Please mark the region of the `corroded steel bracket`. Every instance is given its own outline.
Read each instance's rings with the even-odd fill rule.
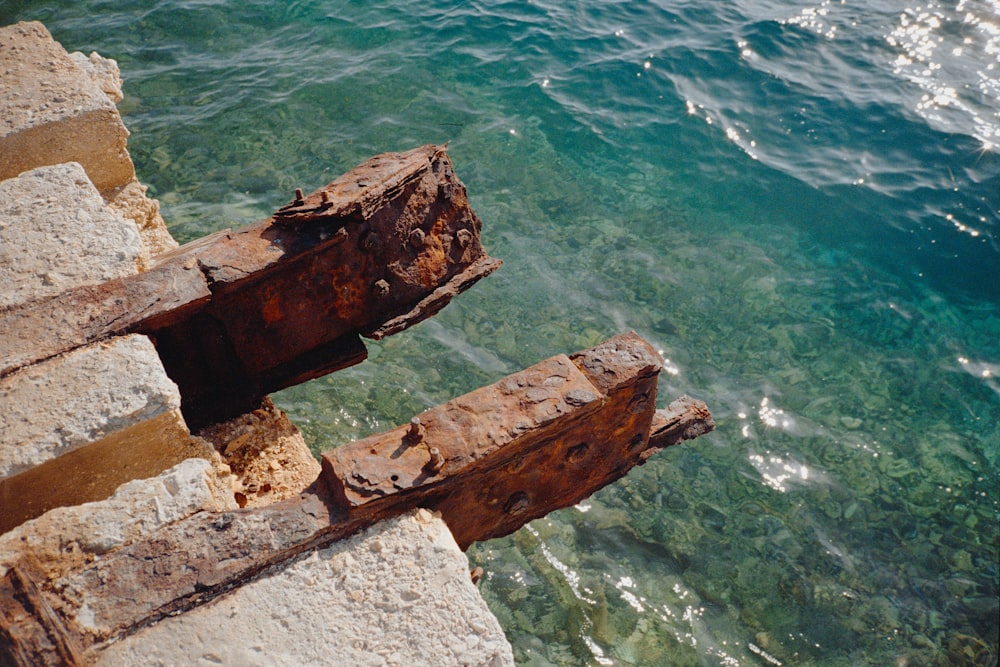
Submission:
[[[663,410],[655,410],[657,375],[663,363],[653,348],[631,332],[569,357],[560,355],[418,415],[410,423],[325,453],[320,478],[302,497],[262,508],[192,515],[76,570],[54,578],[35,571],[29,557],[0,582],[0,609],[37,609],[49,604],[54,611],[37,618],[30,613],[0,614],[0,643],[6,636],[22,654],[69,664],[108,641],[129,634],[158,619],[197,606],[307,551],[347,536],[380,520],[420,506],[440,512],[462,549],[477,541],[508,534],[532,519],[576,503],[645,462],[653,452],[710,431],[715,426],[705,404],[683,396]],[[58,592],[74,590],[72,600]]]
[[[358,334],[376,339],[400,331],[436,313],[456,295],[496,269],[501,262],[486,255],[479,241],[481,222],[469,206],[467,194],[442,146],[426,146],[408,152],[378,155],[307,196],[296,190],[295,200],[266,220],[235,231],[223,230],[159,256],[149,272],[75,289],[55,297],[16,306],[0,314],[0,375],[110,335],[137,332],[152,336],[169,375],[180,387],[185,416],[192,428],[248,410],[265,394],[362,361],[367,354]]]

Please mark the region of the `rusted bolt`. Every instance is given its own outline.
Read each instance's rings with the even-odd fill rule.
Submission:
[[[456,237],[456,241],[460,248],[467,248],[471,243],[473,239],[473,236],[471,231],[467,229],[462,229],[457,231]]]
[[[477,585],[484,575],[484,568],[477,566],[470,573],[470,577],[473,585]]]
[[[428,449],[430,455],[430,459],[424,468],[431,474],[435,474],[441,470],[445,464],[445,460],[436,446]]]
[[[405,438],[414,444],[419,443],[423,439],[425,428],[421,423],[420,418],[415,416],[411,419],[408,431]]]
[[[320,195],[322,203],[329,203],[331,198],[329,192],[325,190],[323,190]]]
[[[375,294],[377,297],[384,298],[388,296],[390,291],[390,286],[388,282],[383,279],[379,279],[374,285]]]
[[[296,188],[295,191],[295,200],[294,200],[296,204],[302,203],[304,199],[304,194],[302,188]]]
[[[409,235],[409,242],[411,246],[417,249],[422,248],[425,243],[425,234],[422,229],[416,228],[411,231]]]
[[[524,513],[528,508],[529,504],[529,499],[526,493],[522,491],[518,491],[510,496],[504,507],[504,513],[514,516]]]

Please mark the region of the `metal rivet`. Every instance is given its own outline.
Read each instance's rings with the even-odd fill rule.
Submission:
[[[304,199],[304,194],[302,188],[296,188],[294,192],[295,194],[295,203],[302,203]]]
[[[473,237],[472,232],[466,229],[462,229],[457,232],[456,236],[456,240],[459,247],[464,248],[468,247],[472,243]]]
[[[329,203],[331,199],[330,193],[328,191],[324,190],[325,191],[322,191],[320,196],[323,203]]]

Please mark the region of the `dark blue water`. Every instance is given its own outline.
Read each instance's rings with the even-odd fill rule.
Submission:
[[[445,141],[484,225],[484,243],[505,267],[429,322],[373,346],[364,365],[278,395],[317,451],[407,421],[414,413],[554,354],[580,349],[632,328],[654,343],[669,361],[660,386],[661,403],[685,392],[707,401],[717,419],[717,432],[667,452],[581,505],[537,521],[509,538],[475,546],[469,556],[488,571],[481,588],[525,665],[996,665],[1000,470],[1000,4],[993,0],[938,2],[470,2],[237,2],[230,0],[53,3],[0,0],[0,22],[40,18],[70,50],[96,50],[119,61],[125,81],[124,113],[136,166],[181,241],[261,218],[287,201],[295,186],[312,190],[374,153]]]

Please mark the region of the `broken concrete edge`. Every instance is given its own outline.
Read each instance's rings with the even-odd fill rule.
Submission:
[[[134,424],[180,409],[180,397],[176,385],[167,378],[152,342],[145,336],[129,335],[86,346],[0,379],[0,478],[6,478]]]
[[[150,478],[178,462],[191,457],[209,460],[229,481],[229,493],[240,506],[258,506],[295,496],[315,480],[321,469],[296,426],[267,398],[252,412],[202,430],[193,438],[179,412],[180,398],[175,385],[167,378],[147,337],[132,335],[97,343],[0,379],[0,486],[0,533],[56,507],[103,499],[128,480]]]
[[[232,473],[234,479],[232,494],[238,507],[261,507],[297,496],[315,481],[321,470],[319,462],[312,454],[301,433],[284,412],[276,407],[270,398],[265,398],[256,409],[225,422],[214,424],[197,431],[196,435],[212,444]]]
[[[80,163],[108,205],[133,221],[138,228],[143,247],[139,268],[144,268],[155,255],[177,245],[166,229],[156,201],[145,196],[146,188],[138,182],[127,148],[128,132],[115,105],[122,98],[120,73],[115,61],[93,53],[88,57],[80,53],[68,54],[40,22],[23,22],[0,28],[0,95],[6,102],[0,109],[0,181],[37,167],[72,162]]]

